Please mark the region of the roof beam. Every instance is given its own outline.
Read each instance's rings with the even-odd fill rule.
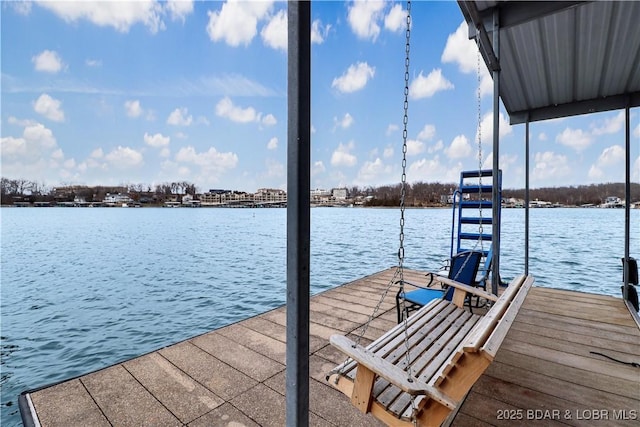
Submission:
[[[529,110],[514,112],[510,114],[510,125],[526,123],[527,119],[531,122],[598,112],[602,112],[623,109],[628,105],[632,108],[640,106],[640,92],[633,92],[635,93],[625,94],[596,99],[545,107]]]
[[[500,28],[505,29],[553,14],[584,4],[589,3],[588,1],[527,1],[523,2],[517,1],[511,1],[507,2],[500,2],[494,7],[488,8],[480,12],[482,22],[491,22],[493,18],[493,10],[498,7],[500,15]]]

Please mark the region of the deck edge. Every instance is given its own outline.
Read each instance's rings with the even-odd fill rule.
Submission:
[[[22,422],[24,427],[41,427],[35,408],[28,392],[24,392],[19,395],[18,400],[19,411],[21,416]]]

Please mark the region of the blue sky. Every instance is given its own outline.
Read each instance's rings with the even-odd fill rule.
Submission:
[[[194,182],[200,191],[216,188],[252,191],[265,187],[286,189],[286,60],[286,3],[265,1],[239,2],[140,1],[128,2],[2,2],[1,97],[2,176],[40,181],[52,186],[63,184],[109,185],[185,181]],[[405,2],[314,2],[312,6],[312,188],[393,184],[400,181],[401,167],[405,37]],[[478,79],[476,51],[456,2],[413,2],[412,15],[407,181],[457,182],[460,170],[478,167],[478,126],[481,121],[482,161],[491,165],[492,111],[492,84],[483,63]],[[531,187],[570,185],[624,181],[624,114],[618,111],[531,124]],[[505,112],[501,112],[501,161],[505,188],[524,187],[524,125],[510,127]],[[640,182],[640,114],[632,109],[632,180]],[[482,95],[478,113],[478,86]]]

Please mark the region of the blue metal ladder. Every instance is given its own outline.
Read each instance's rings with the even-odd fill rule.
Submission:
[[[501,206],[498,206],[497,218],[493,218],[493,204],[492,200],[493,182],[493,174],[492,170],[461,171],[459,188],[453,194],[451,245],[451,257],[457,253],[469,250],[482,250],[484,259],[488,255],[491,245],[493,227],[500,227],[500,220]],[[502,200],[502,171],[498,170],[498,200]],[[482,234],[480,235],[480,225],[482,225]]]

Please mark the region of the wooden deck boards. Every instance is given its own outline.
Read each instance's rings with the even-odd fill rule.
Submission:
[[[493,363],[472,389],[460,409],[454,425],[458,426],[493,425],[640,425],[640,369],[612,361],[593,352],[601,353],[628,362],[640,362],[640,332],[620,299],[611,297],[544,288],[533,288],[527,298]]]
[[[29,394],[42,426],[104,425],[131,426],[163,426],[284,425],[285,415],[286,310],[282,307],[263,314],[136,358]],[[589,351],[600,352],[623,360],[638,361],[640,353],[640,332],[620,300],[616,298],[534,287],[526,300],[494,362],[471,390],[452,423],[456,426],[531,425],[638,425],[640,402],[640,370],[613,362]],[[329,335],[336,333],[357,337],[393,275],[394,269],[388,269],[312,297],[310,333],[310,426],[374,426],[380,423],[370,416],[359,413],[342,394],[324,383],[325,374],[343,360],[344,356],[328,344]],[[386,297],[362,339],[365,346],[396,324],[394,288]],[[559,419],[536,420],[534,411],[528,420],[527,410],[558,410]],[[581,419],[595,411],[606,410],[610,419],[597,421]],[[424,282],[423,272],[407,271],[405,280]],[[511,415],[522,413],[522,419],[497,419],[511,409]],[[634,420],[612,420],[620,411]],[[565,417],[565,411],[572,415],[571,420]]]

